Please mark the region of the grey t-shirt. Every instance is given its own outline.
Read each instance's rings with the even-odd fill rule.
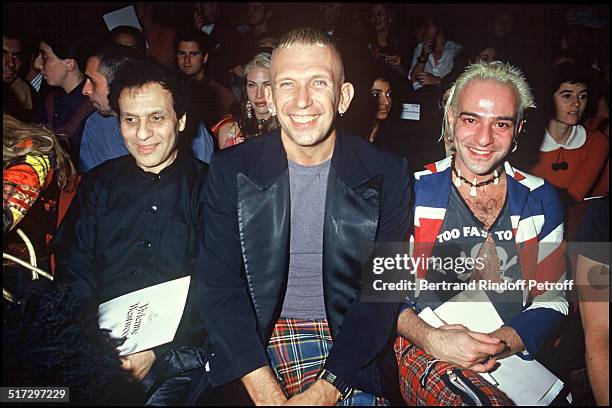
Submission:
[[[289,161],[289,167],[291,210],[289,273],[286,293],[282,310],[280,317],[306,319],[326,319],[323,291],[322,267],[323,233],[327,184],[331,159],[321,164],[314,166],[303,166]]]

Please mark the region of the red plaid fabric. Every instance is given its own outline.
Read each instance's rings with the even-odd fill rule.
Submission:
[[[277,321],[267,348],[268,355],[279,382],[285,390],[289,398],[302,392],[316,381],[316,376],[320,369],[324,367],[326,358],[333,345],[330,329],[326,320],[307,320],[283,318]],[[389,405],[387,400],[355,389],[352,396],[344,401],[338,403],[338,405],[349,406],[353,405],[370,406],[384,406]]]
[[[448,386],[445,378],[447,370],[459,370],[463,376],[481,391],[481,395],[489,401],[483,401],[484,405],[499,406],[511,406],[516,405],[505,394],[482,378],[479,374],[469,370],[461,369],[455,365],[444,361],[439,361],[430,365],[428,374],[424,377],[429,362],[436,360],[403,337],[398,337],[394,345],[395,352],[399,367],[400,389],[404,400],[408,406],[440,406],[471,405],[471,401],[464,401],[461,396]]]

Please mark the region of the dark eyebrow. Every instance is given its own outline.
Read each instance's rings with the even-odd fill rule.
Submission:
[[[172,114],[164,109],[159,109],[149,112],[145,113],[144,117],[145,116],[158,115],[170,115]],[[127,111],[123,111],[122,113],[121,111],[121,115],[127,115],[132,116],[139,117],[140,115],[136,113],[132,113]]]
[[[269,80],[263,80],[265,81],[261,81],[261,83],[266,84],[268,84],[272,82]],[[247,80],[247,83],[250,83],[257,84],[257,82],[253,80]]]
[[[571,94],[575,92],[573,89],[564,89],[560,91],[559,94],[563,95],[564,94]],[[583,93],[587,93],[588,91],[588,89],[583,89],[583,90],[576,92],[579,94]]]

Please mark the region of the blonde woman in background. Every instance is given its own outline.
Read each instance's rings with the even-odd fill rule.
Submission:
[[[275,117],[271,115],[266,102],[264,91],[265,87],[270,85],[270,73],[271,55],[267,53],[258,53],[244,68],[245,80],[246,84],[236,113],[226,116],[218,123],[211,128],[217,138],[218,148],[223,149],[241,143],[246,139],[253,138],[277,128],[278,123]]]

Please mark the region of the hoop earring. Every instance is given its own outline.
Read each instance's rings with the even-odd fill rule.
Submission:
[[[517,150],[518,146],[518,143],[516,137],[513,141],[514,145],[511,151],[513,153]]]
[[[246,111],[246,115],[249,120],[253,118],[253,109],[251,104],[249,100],[248,99],[245,105]]]

